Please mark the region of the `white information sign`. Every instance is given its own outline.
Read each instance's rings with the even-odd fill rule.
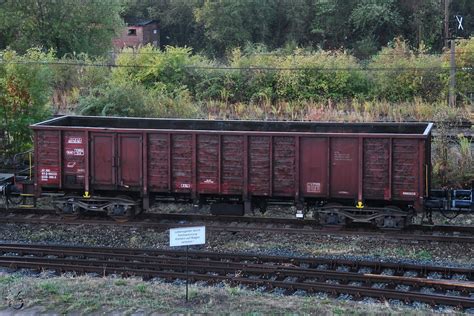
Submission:
[[[205,244],[205,226],[199,226],[197,227],[192,227],[174,228],[170,229],[170,247],[179,246],[183,246],[196,245]]]

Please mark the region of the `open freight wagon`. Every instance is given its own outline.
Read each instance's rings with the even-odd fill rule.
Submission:
[[[84,210],[104,211],[117,218],[125,217],[149,208],[154,201],[164,199],[188,200],[197,203],[211,202],[211,211],[216,214],[242,214],[257,208],[264,212],[268,203],[291,202],[296,208],[297,216],[302,217],[309,209],[325,224],[338,224],[349,221],[374,223],[382,227],[401,227],[413,212],[422,209],[423,199],[428,195],[430,179],[430,161],[431,123],[339,123],[195,120],[70,116],[64,116],[33,125],[35,137],[36,176],[35,187],[36,196],[48,191],[64,191],[66,196],[57,200],[57,207],[66,213],[77,214]]]

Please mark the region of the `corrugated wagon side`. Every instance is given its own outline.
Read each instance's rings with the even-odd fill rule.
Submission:
[[[57,204],[68,212],[76,213],[83,209],[106,211],[110,214],[120,216],[148,208],[152,200],[163,198],[187,199],[196,202],[212,201],[215,211],[228,205],[234,210],[252,210],[255,206],[264,211],[268,203],[288,201],[295,205],[299,215],[303,215],[309,208],[326,223],[345,221],[378,221],[379,225],[399,225],[398,221],[405,219],[410,208],[421,209],[423,198],[429,188],[431,124],[360,124],[288,122],[223,121],[140,119],[66,116],[34,125],[37,179],[36,185],[37,193],[49,190],[61,190],[69,194]]]

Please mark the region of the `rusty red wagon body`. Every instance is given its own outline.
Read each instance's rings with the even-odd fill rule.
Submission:
[[[130,203],[146,209],[153,200],[162,197],[184,198],[195,201],[212,200],[235,205],[241,203],[247,211],[257,206],[263,210],[270,201],[292,201],[301,215],[307,206],[318,207],[318,212],[333,221],[344,218],[365,221],[387,216],[387,205],[392,212],[405,212],[409,209],[421,209],[423,201],[429,191],[430,163],[431,123],[340,123],[224,121],[65,116],[32,125],[35,135],[36,166],[37,174],[35,186],[38,196],[42,191],[55,190],[76,193],[75,198],[68,199],[79,208],[86,208],[94,200],[98,209],[109,210],[128,199]]]

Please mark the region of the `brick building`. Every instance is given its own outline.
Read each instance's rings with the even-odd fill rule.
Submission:
[[[115,49],[121,49],[125,47],[136,47],[145,45],[150,44],[156,47],[160,47],[160,36],[158,24],[158,21],[154,20],[149,20],[136,23],[127,23],[127,25],[122,32],[120,37],[113,39],[113,45]]]

